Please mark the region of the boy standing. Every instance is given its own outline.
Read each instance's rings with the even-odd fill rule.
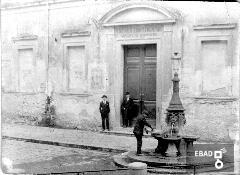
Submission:
[[[109,132],[110,128],[109,130],[109,114],[110,110],[109,103],[107,100],[107,96],[105,95],[102,96],[102,101],[100,103],[99,110],[101,114],[102,122],[102,129],[104,132],[105,128],[105,122],[106,124],[106,128],[107,128]]]
[[[137,155],[141,155],[142,139],[144,126],[148,126],[149,127],[153,130],[152,126],[146,121],[146,117],[148,117],[148,113],[145,109],[142,113],[141,115],[140,113],[136,120],[136,124],[135,124],[133,132],[137,140]]]

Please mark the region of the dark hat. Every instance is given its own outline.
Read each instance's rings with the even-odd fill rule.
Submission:
[[[146,110],[143,110],[142,113],[142,115],[148,116],[149,114],[150,113]]]
[[[129,95],[131,93],[127,92],[126,91],[125,95]]]
[[[107,97],[108,96],[104,95],[101,97],[104,98],[104,97],[107,98]]]

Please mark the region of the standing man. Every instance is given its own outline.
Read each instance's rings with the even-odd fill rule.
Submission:
[[[105,124],[106,122],[106,127],[108,131],[110,130],[109,127],[109,114],[110,110],[109,103],[107,100],[107,96],[105,95],[102,96],[102,101],[100,103],[99,110],[101,114],[102,124],[102,131],[106,130],[105,129]]]
[[[152,126],[146,121],[146,116],[147,118],[149,114],[148,113],[145,109],[142,113],[143,114],[139,114],[136,120],[136,124],[135,124],[133,132],[137,140],[137,155],[141,155],[142,139],[144,126],[148,126],[149,127],[153,130]]]
[[[125,93],[125,97],[121,106],[121,110],[123,119],[123,127],[127,127],[130,126],[131,128],[132,124],[133,112],[133,107],[134,103],[132,98],[130,98],[130,94],[131,93],[127,92]]]

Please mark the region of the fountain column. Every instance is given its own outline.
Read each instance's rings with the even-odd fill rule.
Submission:
[[[181,130],[181,128],[186,122],[183,106],[179,96],[179,80],[178,75],[176,72],[174,75],[174,78],[172,79],[173,83],[173,92],[171,100],[169,104],[169,107],[165,110],[167,110],[166,118],[166,122],[173,136],[177,136],[179,134],[179,130]]]

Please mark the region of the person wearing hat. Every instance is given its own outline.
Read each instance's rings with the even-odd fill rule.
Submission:
[[[105,128],[105,122],[106,124],[106,128],[107,128],[109,132],[110,128],[109,130],[109,114],[110,110],[109,103],[107,100],[107,96],[105,95],[102,96],[102,101],[101,101],[99,106],[99,110],[101,114],[102,124],[102,129],[104,132]]]
[[[131,128],[132,123],[133,113],[132,108],[133,110],[134,103],[132,98],[130,98],[130,94],[131,93],[127,92],[125,93],[125,97],[122,103],[121,108],[122,115],[123,119],[123,127],[127,127],[130,126]]]
[[[137,140],[137,155],[141,155],[142,139],[143,134],[144,126],[148,126],[149,127],[153,130],[152,126],[146,121],[146,116],[147,118],[149,114],[148,113],[145,109],[142,113],[141,115],[140,113],[136,119],[136,121],[133,132]]]

